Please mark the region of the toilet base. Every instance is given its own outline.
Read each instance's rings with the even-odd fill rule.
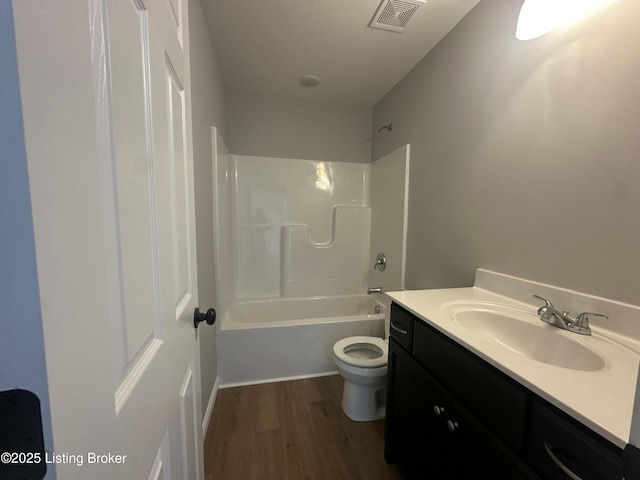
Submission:
[[[382,376],[382,381],[378,384],[369,386],[357,385],[345,379],[342,400],[342,408],[344,412],[351,420],[359,422],[379,420],[385,418],[386,394],[386,379]]]

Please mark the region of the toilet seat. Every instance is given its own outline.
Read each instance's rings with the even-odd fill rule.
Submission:
[[[386,366],[388,358],[388,345],[382,338],[367,336],[354,336],[341,339],[335,343],[333,349],[336,358],[345,363],[354,366],[364,368],[374,368]],[[356,352],[362,353],[362,349],[372,351],[381,354],[375,358],[363,358],[359,356],[350,355],[350,350]]]

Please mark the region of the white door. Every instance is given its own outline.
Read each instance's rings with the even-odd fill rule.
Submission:
[[[197,334],[192,315],[197,304],[196,264],[192,160],[191,155],[187,0],[67,0],[60,2],[13,0],[35,235],[53,436],[46,458],[50,472],[55,468],[58,479],[202,479],[203,474],[199,364]]]

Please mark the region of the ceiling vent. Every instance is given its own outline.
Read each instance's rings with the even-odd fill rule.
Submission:
[[[383,0],[378,9],[369,26],[374,28],[378,28],[398,32],[402,32],[411,17],[420,5],[426,3],[426,0]]]

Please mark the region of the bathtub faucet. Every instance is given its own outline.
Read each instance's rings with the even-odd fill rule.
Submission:
[[[373,288],[368,288],[367,293],[368,294],[372,294],[377,293],[375,294],[380,294],[382,293],[382,289],[379,287],[371,287]]]

